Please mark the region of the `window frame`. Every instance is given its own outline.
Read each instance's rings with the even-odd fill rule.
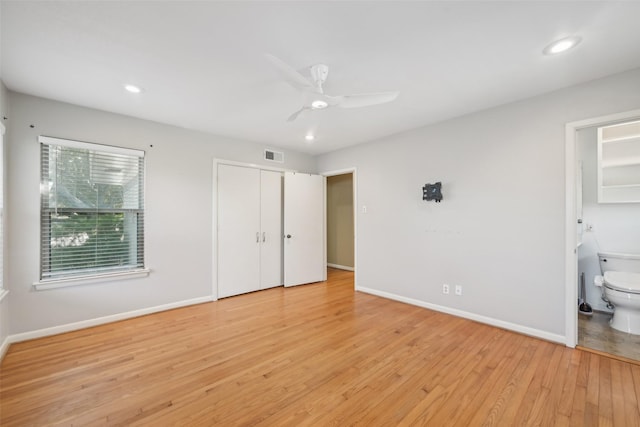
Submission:
[[[45,206],[45,191],[41,189],[40,216],[39,282],[34,283],[34,287],[38,290],[70,286],[107,281],[111,281],[117,278],[126,278],[147,276],[149,272],[146,263],[144,220],[145,212],[145,180],[146,159],[144,151],[107,145],[43,136],[39,136],[41,162],[45,161],[44,158],[45,150],[51,150],[53,146],[84,150],[88,151],[90,155],[124,155],[140,158],[142,167],[139,171],[140,187],[137,193],[139,200],[139,208],[66,208]],[[126,221],[127,215],[133,214],[136,226],[135,255],[136,262],[120,267],[114,266],[83,268],[76,270],[68,270],[58,275],[51,275],[51,271],[46,268],[52,264],[45,261],[52,250],[52,244],[45,244],[45,237],[51,233],[52,222],[52,215],[64,212],[86,214],[97,214],[96,218],[102,214],[123,213]],[[46,168],[41,164],[40,171],[40,181],[42,186],[49,177],[44,175]],[[51,242],[51,238],[46,238],[46,242]]]

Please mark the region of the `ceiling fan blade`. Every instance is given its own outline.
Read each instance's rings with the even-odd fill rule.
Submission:
[[[395,91],[393,92],[389,92],[371,93],[348,95],[333,97],[330,98],[340,98],[334,105],[343,108],[356,108],[380,104],[390,102],[396,99],[400,92]]]
[[[292,114],[287,120],[289,122],[295,121],[297,117],[304,111],[309,109],[309,107],[302,107],[302,108]]]
[[[264,55],[280,72],[288,84],[299,90],[308,89],[314,89],[315,87],[313,83],[289,65],[280,59],[273,55],[268,53]]]

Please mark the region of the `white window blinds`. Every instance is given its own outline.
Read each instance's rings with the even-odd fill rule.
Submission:
[[[40,136],[39,140],[41,144],[41,280],[98,275],[144,269],[144,152],[140,151]]]

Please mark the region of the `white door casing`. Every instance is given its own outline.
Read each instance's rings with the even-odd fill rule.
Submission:
[[[326,270],[325,259],[324,203],[325,176],[286,172],[284,176],[284,286],[290,286],[318,282],[324,280]]]

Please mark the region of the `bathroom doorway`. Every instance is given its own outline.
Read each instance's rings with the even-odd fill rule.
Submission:
[[[608,325],[613,313],[612,306],[602,299],[602,288],[594,285],[594,278],[602,274],[598,253],[606,252],[631,253],[640,254],[640,202],[607,199],[603,192],[613,187],[625,187],[621,185],[604,185],[599,171],[601,156],[598,140],[598,129],[607,126],[640,120],[640,110],[571,123],[567,125],[567,240],[567,343],[589,350],[608,354],[621,358],[640,361],[640,336],[616,330]],[[584,282],[585,295],[578,291]],[[578,302],[583,302],[579,309]]]

